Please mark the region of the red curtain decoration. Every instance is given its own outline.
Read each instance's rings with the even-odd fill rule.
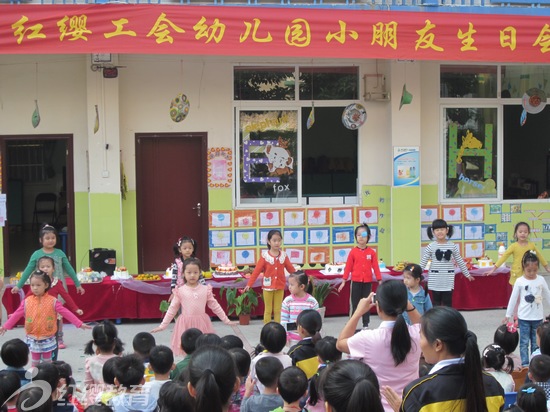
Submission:
[[[0,5],[0,54],[39,54],[106,53],[208,55],[305,57],[310,58],[369,58],[392,59],[517,62],[548,63],[550,55],[550,21],[547,16],[489,15],[430,12],[398,12],[361,10],[285,8],[192,6],[170,5],[95,4],[88,5]]]

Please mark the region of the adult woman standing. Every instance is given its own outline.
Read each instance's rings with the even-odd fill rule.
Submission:
[[[403,393],[403,400],[400,408],[401,412],[409,412],[423,410],[427,407],[431,410],[448,410],[468,412],[493,412],[500,411],[504,404],[504,391],[498,382],[489,374],[482,372],[480,353],[478,348],[476,335],[467,329],[466,321],[458,311],[452,308],[439,306],[430,310],[422,317],[421,326],[421,348],[427,362],[435,364],[428,375],[409,383]]]
[[[407,288],[400,280],[390,280],[383,283],[378,287],[377,294],[371,293],[367,298],[361,299],[356,310],[340,334],[337,343],[337,348],[355,358],[362,358],[363,362],[370,366],[377,376],[381,387],[388,386],[400,394],[407,383],[417,378],[419,373],[420,343],[420,315],[412,303],[408,301]],[[354,335],[357,325],[363,314],[370,310],[375,305],[382,322],[377,330],[363,330]],[[390,412],[394,410],[384,397],[382,401],[385,411]],[[407,325],[403,315],[406,310],[413,325]]]

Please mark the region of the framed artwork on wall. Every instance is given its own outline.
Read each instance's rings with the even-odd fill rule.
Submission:
[[[329,263],[330,259],[330,247],[308,247],[307,253],[308,258],[308,262],[310,265],[323,264]]]
[[[267,246],[267,237],[270,231],[273,230],[277,230],[281,231],[281,229],[279,228],[270,228],[268,229],[260,229],[259,234],[259,242],[260,246]]]
[[[236,249],[235,252],[235,265],[241,266],[244,265],[253,265],[257,262],[256,255],[256,249]]]
[[[260,210],[259,213],[259,226],[263,227],[268,226],[281,226],[280,210]]]
[[[255,227],[257,224],[257,210],[234,210],[234,223],[235,227]]]
[[[283,243],[286,245],[305,245],[305,228],[285,228],[283,235]]]
[[[485,242],[482,241],[478,242],[465,242],[464,245],[464,255],[463,253],[464,258],[476,258],[484,256],[485,253],[484,248],[484,243]]]
[[[378,212],[378,208],[374,207],[370,208],[358,208],[357,211],[357,223],[359,224],[366,223],[370,225],[371,224],[377,224],[379,216]]]
[[[464,227],[464,240],[482,240],[484,237],[484,225],[480,223],[481,224],[465,224]]]
[[[427,206],[422,206],[421,209],[421,222],[431,223],[435,219],[439,218],[439,206],[435,205],[429,205]]]
[[[210,211],[209,214],[209,223],[211,228],[231,227],[232,223],[232,211]]]
[[[352,224],[353,222],[353,209],[351,208],[333,208],[332,211],[332,223],[335,225],[339,225]]]
[[[332,261],[335,262],[341,262],[345,263],[352,249],[352,247],[342,248],[338,247],[334,247],[336,248],[333,248],[333,257]]]
[[[210,263],[212,267],[216,267],[222,264],[226,264],[230,262],[232,262],[231,254],[231,250],[227,250],[217,249],[215,250],[211,250],[210,253]]]
[[[337,244],[354,243],[355,239],[354,238],[354,228],[350,226],[348,227],[334,227],[332,230],[332,243]]]
[[[252,246],[257,246],[256,239],[256,229],[247,229],[245,230],[234,230],[235,240],[235,247]]]
[[[484,221],[484,205],[479,204],[481,205],[466,205],[464,206],[465,216],[465,220],[470,221]]]
[[[330,244],[330,228],[308,228],[308,244],[312,245],[313,244]]]
[[[307,218],[309,226],[316,225],[329,225],[329,208],[316,208],[314,209],[307,209]]]
[[[285,226],[301,226],[305,225],[305,210],[301,209],[295,209],[293,210],[285,210],[284,213],[284,220]]]
[[[232,231],[230,230],[209,230],[209,245],[211,248],[222,247],[231,247],[232,245],[231,237]]]
[[[295,264],[302,265],[305,263],[305,248],[301,247],[293,247],[289,248],[285,248],[285,251],[291,262],[291,263]]]

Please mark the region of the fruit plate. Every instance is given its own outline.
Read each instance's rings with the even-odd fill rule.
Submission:
[[[157,276],[157,278],[141,278],[139,277],[144,275],[134,275],[133,278],[135,280],[146,282],[157,282],[162,280],[162,277],[159,275],[149,275],[152,276]]]

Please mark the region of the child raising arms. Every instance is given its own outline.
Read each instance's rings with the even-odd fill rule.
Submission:
[[[32,254],[28,264],[16,286],[12,288],[12,293],[15,294],[21,289],[33,271],[35,271],[37,267],[37,262],[39,258],[45,255],[50,257],[54,260],[55,266],[54,277],[61,280],[64,285],[64,271],[71,277],[76,287],[77,292],[81,294],[85,293],[84,289],[81,285],[74,270],[68,260],[66,255],[62,250],[55,248],[57,240],[57,232],[54,227],[46,224],[41,229],[39,233],[39,240],[43,247]]]
[[[515,227],[513,236],[516,241],[509,246],[501,258],[498,259],[494,266],[486,275],[490,275],[511,256],[513,256],[513,261],[510,273],[509,283],[513,286],[518,278],[522,276],[523,272],[522,265],[522,261],[524,256],[527,251],[531,250],[535,251],[541,263],[545,268],[547,272],[550,272],[550,266],[534,243],[528,240],[530,232],[530,227],[528,223],[524,222],[518,222]]]
[[[351,276],[352,283],[351,288],[351,295],[352,313],[354,313],[360,300],[369,296],[372,290],[373,272],[378,282],[382,280],[381,273],[379,268],[377,255],[373,248],[368,247],[368,243],[370,239],[370,227],[365,223],[355,228],[355,236],[358,246],[352,249],[348,257],[344,271],[341,284],[338,289],[339,293],[343,288],[347,279]],[[367,311],[362,317],[363,328],[369,327],[370,313]]]
[[[196,328],[200,330],[204,333],[215,333],[210,317],[207,314],[205,309],[207,305],[226,325],[235,325],[237,323],[230,321],[222,308],[214,296],[211,285],[206,286],[199,283],[199,278],[201,271],[201,263],[199,259],[195,258],[189,258],[183,262],[183,270],[185,282],[181,287],[175,289],[173,295],[174,297],[167,311],[161,324],[150,332],[155,333],[164,330],[170,323],[181,307],[181,314],[176,321],[171,341],[171,346],[172,350],[175,355],[183,355],[181,348],[180,337],[184,331],[190,328]]]
[[[86,329],[92,329],[81,321],[67,309],[54,297],[46,293],[51,286],[51,281],[48,275],[41,271],[37,270],[30,276],[30,287],[33,294],[25,298],[18,308],[0,329],[0,335],[2,335],[8,330],[12,329],[21,318],[25,317],[25,329],[27,337],[27,341],[31,354],[33,367],[37,365],[41,362],[51,362],[52,352],[57,348],[56,339],[57,323],[56,321],[58,313],[79,328]]]
[[[543,301],[543,297],[550,302],[550,291],[544,278],[538,275],[539,261],[537,254],[532,251],[527,251],[522,260],[523,276],[516,281],[507,307],[505,322],[509,321],[513,323],[513,316],[517,304],[517,310],[520,335],[520,353],[522,366],[529,366],[529,355],[537,348],[536,339],[536,329],[544,318]],[[532,346],[529,352],[529,342]]]
[[[268,250],[263,252],[261,257],[257,263],[255,269],[251,275],[246,287],[244,289],[245,292],[251,288],[258,277],[262,272],[264,275],[263,284],[264,316],[264,324],[270,323],[272,314],[275,322],[281,323],[281,311],[286,281],[284,270],[286,268],[289,273],[295,272],[294,267],[287,256],[285,252],[281,250],[282,236],[280,230],[269,230],[267,237],[267,244]]]
[[[432,291],[433,304],[438,306],[440,305],[452,307],[452,296],[455,276],[454,269],[454,265],[451,259],[453,257],[464,275],[470,282],[475,280],[470,274],[456,244],[447,240],[453,235],[453,227],[447,224],[446,220],[440,219],[435,219],[427,230],[428,237],[433,240],[435,236],[436,240],[427,246],[420,263],[421,268],[425,269],[429,260],[431,260],[431,265],[429,270],[428,285],[428,289]]]

